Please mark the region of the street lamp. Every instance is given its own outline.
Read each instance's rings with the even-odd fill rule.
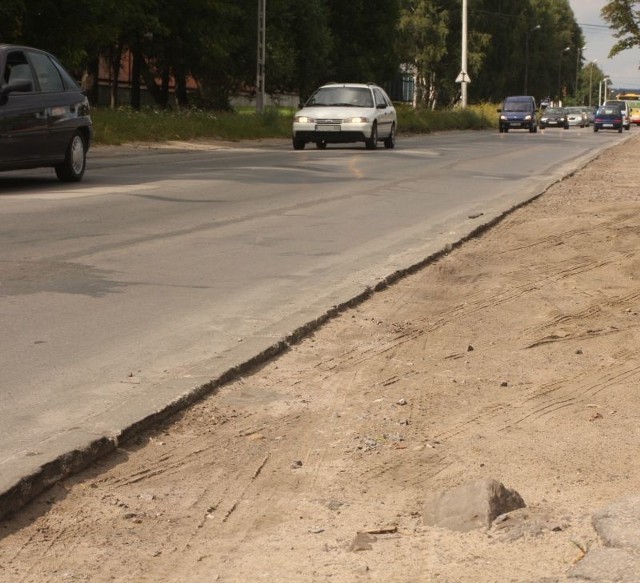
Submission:
[[[589,62],[589,89],[588,104],[591,108],[592,102],[592,81],[594,64],[597,63],[597,59],[595,59]]]
[[[558,99],[559,103],[561,101],[562,91],[561,71],[562,69],[562,62],[564,54],[568,52],[568,50],[569,52],[571,47],[567,46],[562,52],[560,55],[559,61],[558,84]]]
[[[606,101],[607,91],[607,86],[610,80],[610,77],[606,76],[599,82],[598,104],[599,106],[603,103],[602,94],[604,91],[604,97]]]
[[[578,96],[579,76],[579,72],[580,64],[582,53],[587,46],[583,46],[578,49],[577,53],[576,68],[576,80],[574,90],[574,95],[576,102],[576,106],[578,103]]]
[[[523,94],[526,95],[528,94],[528,83],[529,61],[529,41],[530,33],[540,29],[541,25],[538,24],[531,29],[527,28],[525,38],[525,63],[524,86],[524,90]]]
[[[256,112],[263,113],[265,105],[265,72],[266,50],[266,0],[258,0],[258,18],[257,41],[257,63],[256,86]]]

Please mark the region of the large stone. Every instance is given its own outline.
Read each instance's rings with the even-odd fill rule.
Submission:
[[[640,570],[640,559],[624,549],[612,548],[598,548],[589,550],[585,557],[572,568],[569,573],[570,580],[587,581],[591,583],[638,583]]]
[[[423,520],[426,525],[440,527],[463,532],[479,528],[489,528],[497,516],[526,506],[525,502],[515,490],[508,489],[498,481],[489,479],[484,479],[461,485],[448,491],[428,494],[424,506]]]
[[[592,518],[593,525],[600,538],[605,546],[627,549],[640,554],[640,497],[636,496],[621,500],[595,513]]]

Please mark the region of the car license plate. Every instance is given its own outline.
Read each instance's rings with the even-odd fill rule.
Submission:
[[[609,128],[613,127],[613,124],[611,123],[605,123],[604,122],[603,127]]]
[[[316,125],[316,131],[330,131],[337,132],[341,131],[341,126],[339,125]]]
[[[548,125],[557,125],[558,122],[556,121],[550,121],[549,120]]]

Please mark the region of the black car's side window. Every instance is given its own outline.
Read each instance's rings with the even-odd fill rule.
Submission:
[[[32,52],[29,57],[35,69],[41,91],[46,92],[64,91],[65,88],[61,77],[57,68],[48,56],[42,53]]]
[[[11,83],[23,81],[30,81],[32,85],[32,90],[35,90],[35,85],[32,70],[23,52],[17,52],[8,53],[4,72],[3,76],[5,83]]]

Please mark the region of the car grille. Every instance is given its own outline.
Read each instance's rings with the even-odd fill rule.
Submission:
[[[340,119],[317,119],[316,122],[319,125],[331,125],[340,124],[342,120]]]

